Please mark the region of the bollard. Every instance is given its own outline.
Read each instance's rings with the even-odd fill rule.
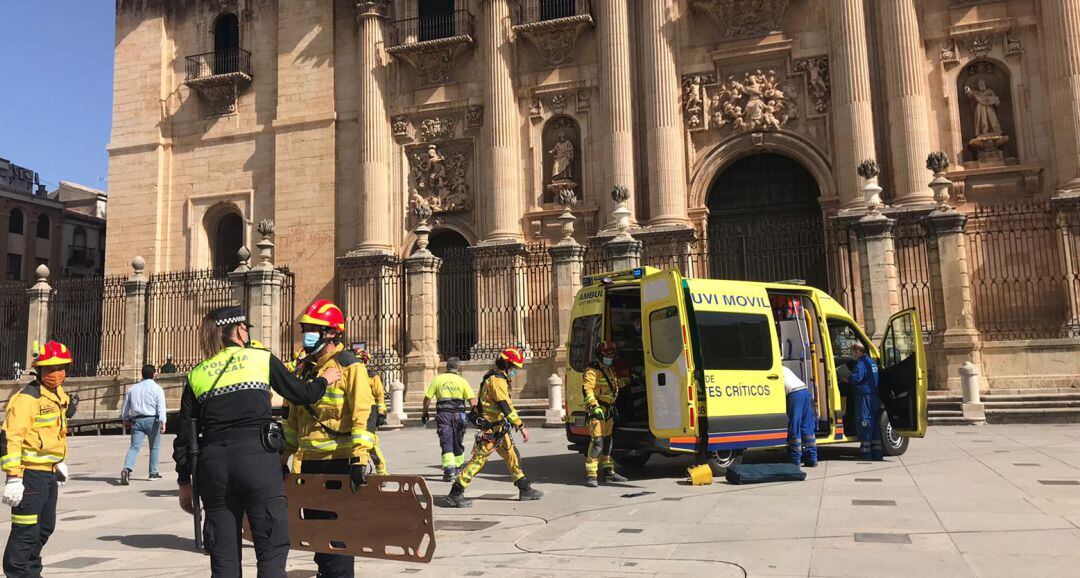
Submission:
[[[545,414],[544,428],[560,428],[564,427],[565,419],[565,411],[563,405],[563,384],[562,380],[557,373],[553,373],[548,380],[549,391],[548,392],[548,398],[549,404]]]
[[[970,423],[985,423],[985,409],[980,397],[980,373],[978,367],[968,360],[958,369],[961,377],[962,399],[962,410],[964,420]]]
[[[408,417],[404,410],[404,385],[399,381],[395,380],[390,385],[390,390],[391,394],[390,401],[390,407],[387,416],[387,426],[383,429],[396,429],[404,426],[404,420]]]

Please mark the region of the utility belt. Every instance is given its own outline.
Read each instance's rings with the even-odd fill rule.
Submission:
[[[494,437],[500,437],[512,430],[512,426],[508,419],[505,418],[499,421],[493,422],[481,416],[477,418],[475,423],[482,434],[488,434]]]
[[[605,420],[610,419],[617,419],[618,413],[617,407],[614,402],[607,403],[597,400],[597,404],[604,412],[605,416]]]
[[[200,439],[200,446],[204,447],[208,445],[225,441],[232,441],[258,439],[266,451],[280,454],[285,450],[286,446],[283,429],[280,423],[275,420],[272,420],[260,427],[249,427],[235,428],[209,434],[201,434]]]
[[[159,416],[153,415],[134,415],[136,416],[132,416],[128,419],[132,420],[148,418],[156,418]]]

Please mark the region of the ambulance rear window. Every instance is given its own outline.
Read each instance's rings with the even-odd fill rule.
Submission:
[[[696,311],[694,315],[697,325],[701,355],[705,370],[768,370],[773,368],[773,348],[771,344],[768,315]]]

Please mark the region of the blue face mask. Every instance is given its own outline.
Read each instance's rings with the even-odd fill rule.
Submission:
[[[507,376],[512,379],[516,377],[518,373],[518,371],[516,368],[512,368],[507,372]]]
[[[321,334],[317,332],[306,332],[302,334],[303,343],[303,347],[310,352],[321,342]]]
[[[602,358],[602,363],[606,366],[610,366],[614,363],[614,358],[609,357],[606,357]]]

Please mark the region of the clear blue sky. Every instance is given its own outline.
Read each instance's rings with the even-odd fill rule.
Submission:
[[[107,190],[108,160],[106,150],[111,124],[115,1],[111,0],[0,0],[0,61],[4,70],[0,84],[0,156],[39,173],[51,191],[61,179]]]

